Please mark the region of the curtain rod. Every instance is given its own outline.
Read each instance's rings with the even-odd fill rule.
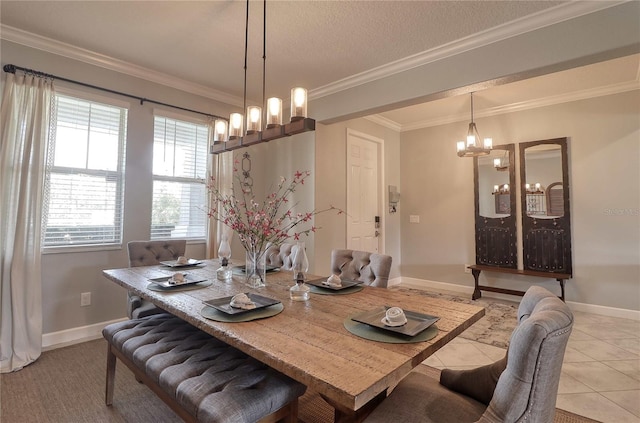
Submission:
[[[117,91],[78,81],[65,78],[35,70],[22,67],[11,64],[8,64],[3,67],[4,72],[15,74],[16,70],[42,77],[55,79],[79,85],[86,87],[103,91],[138,100],[142,106],[145,101],[151,103],[185,111],[207,116],[212,118],[228,120],[229,119],[223,117],[182,107],[137,96],[130,94]]]

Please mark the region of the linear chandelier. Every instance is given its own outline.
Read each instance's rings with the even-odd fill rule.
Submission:
[[[216,154],[301,133],[315,130],[315,120],[307,117],[307,89],[295,86],[291,91],[291,101],[290,106],[291,116],[290,123],[282,124],[282,99],[273,96],[265,101],[266,59],[266,0],[263,0],[263,73],[262,88],[263,94],[262,107],[253,105],[247,107],[247,61],[249,18],[249,0],[246,0],[244,64],[244,78],[243,109],[247,114],[231,113],[229,120],[219,119],[215,121],[214,128],[213,143],[211,147],[211,153]]]
[[[473,117],[473,92],[471,92],[471,121],[469,124],[466,142],[462,141],[457,141],[457,155],[460,157],[471,157],[482,156],[490,154],[492,149],[492,138],[485,138],[482,146],[477,146],[481,139],[480,137],[475,123]]]

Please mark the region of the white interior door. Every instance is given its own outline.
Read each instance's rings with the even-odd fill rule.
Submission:
[[[347,248],[357,250],[373,252],[379,252],[380,224],[376,225],[376,217],[381,218],[379,200],[380,184],[378,167],[379,163],[379,148],[381,144],[371,137],[348,129],[347,139]]]

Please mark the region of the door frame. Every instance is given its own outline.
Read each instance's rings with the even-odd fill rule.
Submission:
[[[378,154],[377,173],[378,201],[377,207],[380,219],[380,235],[378,238],[378,254],[385,254],[386,222],[385,210],[384,206],[386,199],[386,194],[384,188],[385,175],[384,172],[384,139],[362,132],[350,128],[346,128],[345,157],[346,178],[345,182],[347,187],[349,186],[348,151],[349,141],[351,137],[357,137],[372,142],[376,144]],[[347,244],[347,234],[348,218],[345,221],[345,247]],[[345,198],[345,204],[347,204],[347,198]]]

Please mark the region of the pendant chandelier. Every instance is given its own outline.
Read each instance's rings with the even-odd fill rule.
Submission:
[[[263,51],[262,106],[251,105],[247,107],[247,65],[249,14],[249,0],[246,0],[245,34],[243,109],[247,114],[231,113],[229,120],[220,119],[216,120],[214,126],[213,143],[211,147],[211,153],[216,154],[301,133],[315,130],[315,120],[307,117],[307,92],[306,88],[296,87],[291,90],[291,97],[290,108],[291,114],[290,123],[282,124],[282,99],[274,97],[265,100],[266,60],[266,0],[263,0]]]
[[[473,91],[471,94],[471,121],[469,124],[466,141],[457,141],[457,155],[460,157],[472,157],[488,155],[492,149],[492,138],[484,138],[482,146],[479,146],[480,138],[476,125],[473,118]]]

